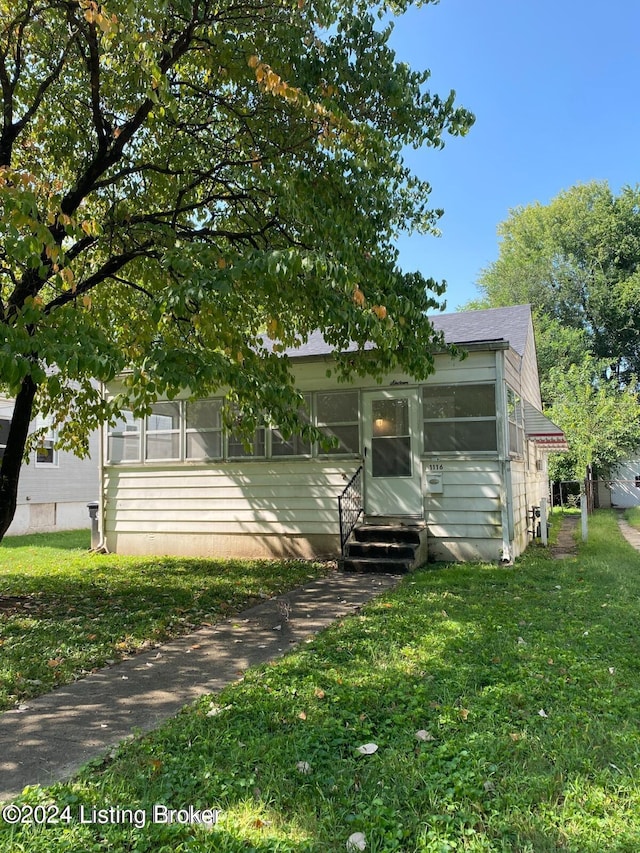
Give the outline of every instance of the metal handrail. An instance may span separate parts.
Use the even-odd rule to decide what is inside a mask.
[[[340,528],[340,544],[342,557],[344,552],[345,545],[360,516],[364,512],[363,508],[362,489],[362,476],[363,466],[361,465],[349,481],[342,493],[338,498],[338,505]]]

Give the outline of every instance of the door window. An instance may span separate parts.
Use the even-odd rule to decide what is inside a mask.
[[[396,399],[378,399],[372,401],[372,474],[373,478],[411,477],[412,471],[409,407],[409,400],[405,398]]]

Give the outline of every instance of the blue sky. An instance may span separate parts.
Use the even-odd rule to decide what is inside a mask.
[[[545,204],[562,190],[582,181],[607,180],[614,191],[640,182],[640,3],[636,0],[579,0],[441,0],[440,4],[414,8],[397,20],[391,42],[399,58],[417,69],[431,69],[430,90],[444,96],[455,88],[458,103],[474,112],[477,121],[467,136],[460,139],[447,137],[445,150],[407,151],[406,159],[416,174],[432,183],[431,206],[446,209],[440,223],[441,237],[415,235],[399,239],[401,268],[448,281],[447,310],[453,310],[478,294],[474,284],[481,270],[498,257],[497,224],[507,218],[510,209],[538,201]]]

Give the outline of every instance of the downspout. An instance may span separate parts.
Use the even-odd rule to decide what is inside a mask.
[[[511,479],[511,466],[508,447],[508,431],[505,372],[504,366],[505,350],[496,350],[496,402],[498,441],[498,450],[500,481],[500,495],[502,538],[502,547],[500,560],[502,564],[511,564],[513,560],[514,520],[512,484]]]

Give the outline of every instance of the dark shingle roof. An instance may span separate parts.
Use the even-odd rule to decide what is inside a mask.
[[[436,329],[443,331],[446,343],[469,344],[473,342],[506,341],[520,355],[524,355],[531,316],[529,304],[508,307],[435,315],[431,318]]]
[[[530,305],[519,305],[517,306],[435,315],[431,319],[436,329],[442,330],[447,344],[466,344],[499,341],[506,341],[520,355],[524,355],[530,320]],[[296,348],[287,348],[286,354],[293,358],[330,355],[334,348],[325,341],[320,331],[313,331],[305,343]],[[270,347],[271,342],[265,337],[264,342],[266,347]],[[356,350],[354,343],[348,351]]]

